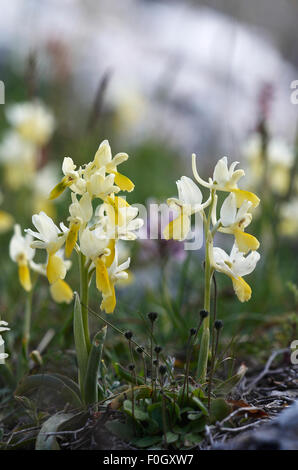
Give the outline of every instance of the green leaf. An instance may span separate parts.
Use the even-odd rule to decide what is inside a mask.
[[[59,431],[59,428],[62,423],[70,419],[74,415],[70,414],[60,413],[61,414],[56,414],[50,417],[43,425],[37,437],[36,441],[35,450],[60,450],[58,443],[54,435],[48,435],[48,433],[57,432]]]
[[[58,393],[64,398],[65,404],[69,403],[76,408],[81,408],[82,404],[80,397],[64,382],[59,378],[53,375],[45,374],[38,374],[25,377],[19,384],[15,392],[15,396],[21,396],[31,392],[37,388],[43,387],[48,388]]]
[[[74,337],[75,345],[77,356],[79,372],[79,380],[82,397],[84,397],[84,387],[85,375],[87,370],[88,362],[88,355],[84,331],[82,316],[81,305],[79,295],[75,293],[74,318],[73,329],[74,327]]]
[[[196,444],[197,444],[202,441],[203,437],[197,434],[193,433],[189,433],[184,436],[184,445],[187,447],[191,447]]]
[[[84,400],[86,404],[91,404],[95,403],[99,400],[105,399],[103,396],[99,396],[98,383],[98,376],[99,368],[102,356],[102,352],[107,330],[107,326],[104,326],[94,337],[89,355],[87,369],[85,377],[84,394]]]
[[[106,423],[105,426],[110,432],[126,442],[129,442],[133,436],[133,431],[132,427],[127,424],[123,423],[118,420],[111,420]]]
[[[130,416],[139,421],[144,421],[148,420],[149,416],[148,414],[137,406],[135,404],[134,408],[134,412],[133,414],[132,407],[132,402],[129,400],[125,400],[123,404],[123,410]]]
[[[211,401],[210,408],[210,422],[213,423],[217,421],[221,421],[223,419],[227,416],[228,416],[231,411],[231,406],[222,398],[216,398]]]
[[[61,380],[79,396],[81,395],[80,389],[77,383],[76,384],[73,380],[66,376],[58,373],[51,373],[51,375],[56,377]]]
[[[195,396],[193,396],[192,395],[191,400],[202,412],[205,416],[207,416],[209,415],[208,410],[199,398]]]
[[[162,440],[161,436],[147,436],[145,437],[134,439],[131,441],[134,445],[140,448],[147,448],[158,443]]]
[[[168,444],[170,444],[176,442],[179,438],[180,437],[176,434],[172,432],[167,432],[166,435],[166,440]]]
[[[219,384],[219,385],[215,387],[214,392],[215,395],[226,395],[231,392],[231,391],[240,381],[244,376],[247,370],[246,366],[242,365],[237,372],[237,373],[225,381]]]

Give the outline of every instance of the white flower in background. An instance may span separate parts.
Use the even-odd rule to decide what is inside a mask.
[[[243,155],[247,162],[248,168],[247,172],[248,176],[247,180],[247,184],[256,186],[261,185],[264,177],[265,165],[265,157],[267,164],[268,180],[273,190],[277,193],[282,195],[285,194],[289,186],[290,178],[290,171],[293,166],[295,157],[294,149],[287,144],[286,141],[279,137],[273,137],[268,142],[266,151],[266,155],[263,155],[262,138],[259,133],[254,133],[247,141],[244,145],[242,151]]]
[[[282,234],[286,236],[297,236],[298,232],[298,197],[297,197],[286,203],[281,206],[281,216],[280,229]]]
[[[16,190],[23,186],[31,186],[34,179],[36,168],[37,153],[36,146],[29,142],[24,140],[16,131],[8,131],[0,144],[0,161],[4,166],[4,175],[7,185],[13,189]]]
[[[167,225],[163,233],[166,240],[172,238],[181,241],[188,237],[187,236],[191,227],[191,215],[201,211],[209,205],[211,200],[210,198],[202,205],[202,192],[190,177],[183,176],[176,183],[178,191],[178,198],[170,198],[167,200],[167,204],[178,212],[178,217],[176,218]]]
[[[8,356],[8,355],[4,350],[4,340],[1,334],[0,335],[0,365]],[[6,321],[0,320],[0,333],[11,330],[8,328],[8,324]]]
[[[238,188],[238,182],[245,174],[244,170],[240,169],[235,169],[239,162],[233,162],[229,167],[227,157],[221,158],[217,163],[214,169],[213,178],[209,178],[208,182],[204,181],[199,175],[196,164],[196,155],[192,154],[192,167],[194,176],[198,183],[207,188],[221,191],[232,192],[236,195],[237,207],[240,207],[245,200],[250,201],[254,208],[258,206],[260,200],[255,194]]]
[[[221,232],[234,235],[238,248],[241,252],[246,253],[251,250],[256,251],[259,247],[259,241],[252,235],[244,232],[244,229],[251,223],[252,215],[250,211],[252,207],[252,203],[249,201],[244,201],[238,210],[237,209],[236,197],[234,193],[230,193],[223,203],[220,212],[220,221],[213,221],[214,225],[219,222],[221,225],[218,230]]]
[[[30,263],[34,257],[35,253],[35,249],[31,248],[31,244],[33,240],[32,236],[28,234],[22,237],[20,225],[16,224],[14,227],[14,234],[10,241],[9,250],[10,256],[12,260],[18,264],[19,279],[22,286],[26,291],[30,291],[32,288],[30,273],[30,268],[29,270]]]
[[[211,264],[216,271],[224,273],[232,279],[233,286],[238,299],[242,302],[248,301],[251,297],[251,287],[244,281],[243,276],[250,274],[255,269],[256,265],[260,258],[260,253],[253,251],[245,257],[243,253],[240,252],[236,244],[234,244],[229,256],[223,249],[217,247],[213,247]]]
[[[36,101],[20,103],[9,106],[6,112],[7,119],[14,128],[18,131],[22,138],[39,146],[42,146],[46,144],[50,138],[54,130],[55,124],[54,116],[46,106],[40,100],[34,100]]]
[[[31,229],[27,229],[26,232],[38,240],[32,242],[31,246],[34,248],[44,249],[48,252],[47,272],[47,276],[50,283],[51,284],[55,283],[58,279],[64,279],[66,272],[65,267],[60,258],[55,253],[61,248],[65,241],[68,231],[68,229],[62,224],[60,224],[61,230],[56,226],[51,218],[47,216],[43,211],[38,214],[33,215],[32,220],[33,224],[37,230],[37,232],[32,231]]]
[[[7,231],[12,227],[13,223],[13,217],[8,213],[4,211],[0,210],[0,234],[5,232]],[[3,197],[1,191],[0,192],[0,204],[2,203],[3,199]]]

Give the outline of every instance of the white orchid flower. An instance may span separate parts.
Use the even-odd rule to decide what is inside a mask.
[[[62,171],[65,176],[62,179],[52,190],[49,197],[52,200],[58,197],[68,186],[74,192],[80,195],[84,194],[86,190],[86,183],[83,177],[83,171],[81,167],[76,171],[76,166],[73,161],[70,157],[65,157],[63,161],[62,167]]]
[[[229,256],[223,249],[213,246],[211,264],[216,271],[224,273],[232,279],[234,289],[238,299],[242,302],[248,301],[251,297],[251,288],[242,277],[249,274],[255,269],[256,265],[260,258],[260,253],[253,251],[245,257],[243,253],[240,252],[236,244],[234,244]]]
[[[238,184],[239,179],[245,174],[244,170],[240,169],[236,170],[235,169],[239,162],[234,162],[228,167],[227,157],[224,157],[219,160],[214,169],[213,178],[209,178],[208,182],[204,181],[199,175],[196,165],[196,156],[194,153],[192,156],[192,167],[194,176],[198,183],[207,188],[222,191],[233,192],[235,195],[237,203],[237,207],[240,207],[245,200],[251,201],[253,207],[257,207],[259,203],[259,198],[255,194],[248,191],[239,189]]]
[[[76,244],[79,230],[85,227],[92,217],[93,213],[92,202],[89,193],[85,193],[78,202],[76,194],[72,193],[71,195],[72,199],[72,203],[69,207],[70,216],[68,219],[70,223],[69,226],[69,231],[66,239],[65,248],[65,253],[67,257],[70,257],[73,250]]]
[[[179,215],[167,225],[163,233],[166,240],[172,238],[181,241],[188,237],[187,236],[191,227],[191,215],[197,212],[203,211],[211,202],[211,197],[206,202],[202,204],[202,194],[200,190],[193,180],[183,175],[176,183],[178,191],[178,198],[170,198],[166,201],[168,205],[178,211]]]
[[[234,193],[230,193],[223,203],[220,212],[220,222],[222,226],[218,229],[221,232],[234,235],[238,247],[241,252],[246,253],[251,250],[254,251],[258,249],[260,244],[256,238],[252,235],[244,232],[244,229],[251,223],[252,215],[250,211],[252,207],[251,201],[244,201],[237,211],[237,206],[236,197]]]
[[[54,117],[41,101],[37,100],[31,102],[18,103],[9,107],[6,112],[6,116],[11,125],[15,127],[21,136],[26,140],[40,146],[45,145],[52,135],[55,125]]]
[[[35,232],[30,229],[24,230],[33,237],[39,239],[32,242],[31,247],[41,249],[46,249],[48,254],[47,269],[47,276],[50,283],[51,284],[55,283],[58,279],[64,279],[66,272],[65,267],[59,256],[56,256],[56,252],[62,247],[68,234],[68,230],[63,223],[60,224],[61,230],[55,225],[52,219],[43,212],[39,212],[41,213],[33,215],[32,220],[33,224],[37,230],[37,232]]]
[[[85,170],[85,179],[89,179],[93,173],[99,170],[104,168],[105,172],[110,173],[114,175],[114,182],[121,190],[130,192],[134,189],[134,185],[129,178],[121,174],[117,170],[117,166],[122,163],[128,159],[128,155],[125,153],[120,153],[116,154],[113,159],[110,146],[108,140],[104,140],[99,146],[94,158],[93,162],[88,164]]]
[[[109,239],[135,240],[137,237],[136,232],[142,227],[144,223],[143,219],[137,217],[139,212],[138,208],[129,205],[124,198],[116,196],[106,198],[106,202],[97,208],[96,215],[98,218],[101,226],[105,228],[107,235]]]
[[[103,167],[91,175],[86,184],[87,190],[91,196],[98,198],[104,199],[112,193],[117,193],[121,190],[118,186],[114,185],[115,174],[111,174],[107,175],[105,173],[105,168]]]
[[[9,251],[11,259],[18,264],[19,279],[22,286],[26,291],[30,291],[32,288],[29,265],[34,257],[35,253],[35,249],[31,247],[33,239],[29,233],[22,237],[20,225],[16,224],[14,227],[14,234],[10,240]]]

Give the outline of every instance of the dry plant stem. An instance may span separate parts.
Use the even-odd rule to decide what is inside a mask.
[[[155,323],[151,322],[151,327],[150,344],[150,348],[151,366],[151,372],[150,370],[151,376],[151,382],[152,394],[153,392],[154,381],[153,376],[153,336],[154,324]]]
[[[88,318],[88,298],[89,280],[88,271],[90,263],[86,265],[86,257],[80,252],[80,264],[79,262],[80,268],[80,296],[82,308],[82,319],[84,330],[85,340],[88,353],[91,347]]]
[[[82,302],[81,303],[82,307],[86,307],[88,311],[98,318],[105,324],[109,326],[115,331],[123,336],[125,336],[125,333],[117,327],[103,317],[88,306]],[[141,347],[135,340],[131,339],[130,341],[136,346],[139,347]],[[144,354],[148,357],[150,358],[151,357],[149,353],[144,350]]]

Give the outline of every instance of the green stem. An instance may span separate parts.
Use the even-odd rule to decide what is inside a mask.
[[[28,292],[26,300],[25,312],[23,328],[23,333],[22,346],[23,356],[26,362],[28,362],[28,353],[30,338],[31,323],[32,307],[32,290]]]
[[[88,353],[90,352],[91,346],[88,318],[88,294],[89,282],[88,269],[90,264],[86,263],[86,258],[81,252],[80,255],[80,296],[82,308],[82,318],[84,330],[86,345]]]
[[[204,310],[210,313],[211,285],[213,273],[213,268],[211,265],[211,257],[213,246],[213,238],[212,233],[210,228],[211,220],[211,216],[215,199],[215,192],[216,191],[212,190],[211,198],[212,198],[210,207],[209,208],[208,216],[205,220],[205,273],[204,296]],[[207,369],[207,365],[209,352],[210,334],[209,328],[210,318],[210,314],[203,320],[203,331],[202,336],[198,363],[198,367],[197,371],[198,377],[203,384],[206,379]]]

